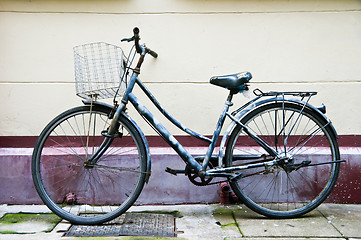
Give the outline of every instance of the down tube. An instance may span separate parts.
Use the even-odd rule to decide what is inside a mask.
[[[185,162],[191,164],[192,167],[198,171],[198,172],[202,170],[202,167],[189,153],[174,137],[158,120],[154,118],[153,114],[143,105],[133,93],[129,93],[129,100],[140,114],[147,120],[149,124],[153,126],[164,139],[178,154]]]

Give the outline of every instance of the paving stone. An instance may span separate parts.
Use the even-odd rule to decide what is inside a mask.
[[[0,220],[0,232],[5,233],[31,233],[48,232],[52,230],[61,220],[60,218],[53,214],[30,213],[6,213]]]
[[[22,223],[18,223],[9,225],[7,224],[1,224],[0,222],[0,232],[5,232],[24,233],[34,233],[43,232],[49,230],[52,226],[53,225],[48,223],[42,222],[33,222],[31,223],[26,222]]]
[[[329,223],[333,225],[343,236],[351,238],[361,238],[361,205],[349,205],[327,204],[322,204],[318,209],[327,219]]]
[[[215,209],[216,210],[212,213],[215,219],[217,224],[220,225],[223,230],[229,235],[233,235],[242,236],[237,225],[236,221],[234,217],[234,213],[239,207],[235,205],[231,205],[227,206],[221,206]]]
[[[173,206],[168,210],[178,210],[183,217],[176,219],[177,225],[177,230],[183,232],[178,234],[178,237],[182,239],[187,239],[191,240],[195,239],[200,240],[226,239],[229,237],[241,238],[242,237],[238,231],[228,231],[216,223],[217,221],[213,215],[215,209],[219,207],[218,203],[211,205],[185,205]]]
[[[270,238],[264,237],[259,238],[251,237],[245,237],[241,239],[244,240],[347,240],[344,238],[328,238],[330,237],[325,238],[321,238],[305,237],[306,238],[299,237],[295,238],[285,237],[286,238],[281,237],[273,238],[275,237]],[[238,238],[227,238],[223,240],[241,240]],[[357,240],[355,239],[347,239],[350,240]],[[358,240],[360,240],[359,238]]]
[[[307,214],[302,217],[293,219],[270,219],[259,215],[246,207],[244,207],[234,213],[237,221],[241,230],[246,237],[313,237],[317,238],[318,237],[324,238],[331,237],[343,237],[331,224],[329,224],[327,219],[317,210]]]

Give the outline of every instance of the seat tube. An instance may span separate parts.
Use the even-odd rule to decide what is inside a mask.
[[[202,166],[202,168],[205,172],[210,160],[217,142],[222,128],[225,120],[226,115],[229,109],[229,107],[233,105],[232,100],[233,94],[231,90],[226,101],[222,112],[217,123],[215,131],[214,131],[211,144],[210,144],[208,149],[204,160]]]

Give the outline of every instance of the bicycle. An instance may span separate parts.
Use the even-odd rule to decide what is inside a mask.
[[[256,97],[229,114],[233,95],[249,90],[249,82],[252,76],[249,72],[213,77],[209,80],[211,84],[227,89],[229,93],[211,139],[185,127],[165,110],[138,77],[144,58],[148,54],[157,59],[158,54],[144,44],[140,44],[139,29],[134,27],[132,37],[121,40],[135,43],[127,58],[119,47],[104,43],[95,43],[74,47],[77,95],[83,98],[84,105],[70,109],[62,113],[48,124],[38,138],[32,155],[32,175],[37,192],[44,203],[56,214],[74,224],[99,224],[112,220],[127,211],[135,202],[151,175],[151,157],[146,137],[138,126],[127,114],[127,103],[131,103],[139,113],[178,154],[186,163],[185,169],[179,170],[166,168],[167,172],[175,175],[184,174],[196,185],[204,185],[227,182],[241,201],[252,210],[267,217],[276,218],[289,218],[298,217],[314,209],[325,200],[336,183],[341,161],[336,132],[330,120],[325,117],[325,106],[315,107],[309,104],[310,99],[317,92],[263,92],[259,89],[253,90]],[[209,148],[204,156],[192,156],[138,99],[132,91],[136,84],[163,115],[173,124],[188,134],[209,144]],[[232,120],[222,138],[217,156],[213,154],[226,118]],[[113,106],[97,100],[114,97]],[[132,69],[132,64],[137,53],[139,57],[136,67]],[[119,104],[117,97],[121,99]]]

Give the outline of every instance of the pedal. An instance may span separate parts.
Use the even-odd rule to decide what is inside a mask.
[[[178,170],[172,169],[167,167],[165,170],[165,172],[169,173],[176,176],[178,174],[185,174],[185,170]]]

